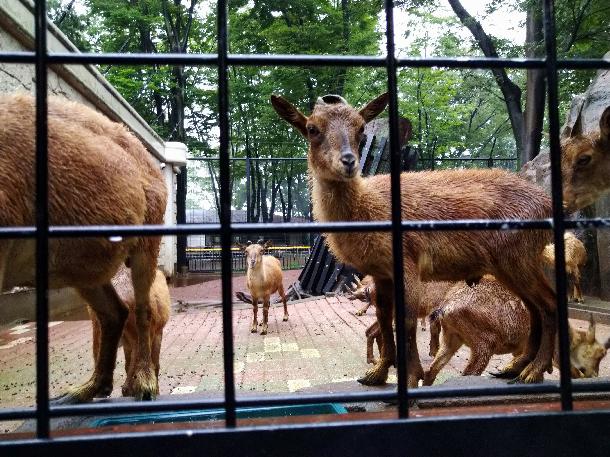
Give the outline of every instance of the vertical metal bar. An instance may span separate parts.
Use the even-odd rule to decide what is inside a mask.
[[[245,160],[246,184],[246,208],[247,212],[246,216],[246,220],[249,224],[251,221],[251,161],[248,155]]]
[[[389,123],[391,163],[391,187],[392,237],[394,287],[394,296],[396,327],[398,403],[399,418],[408,418],[408,394],[406,386],[408,369],[406,356],[408,350],[405,329],[404,279],[402,234],[401,221],[402,217],[401,206],[401,158],[399,146],[397,81],[394,38],[393,9],[393,0],[385,0],[386,25],[387,57],[387,68],[389,99]],[[409,318],[413,317],[410,312]]]
[[[176,216],[177,224],[186,224],[186,207],[187,185],[187,166],[182,166],[177,177],[176,206]],[[186,253],[187,243],[187,236],[183,235],[177,235],[177,273],[186,273],[188,270],[188,265]]]
[[[562,410],[568,411],[573,409],[572,388],[570,372],[568,320],[564,236],[565,230],[562,191],[561,158],[560,142],[559,138],[558,87],[554,4],[552,0],[544,0],[544,32],[546,52],[546,75],[548,87],[548,103],[551,173],[551,181],[553,212],[555,255],[555,269],[557,300],[557,313],[560,357],[560,381]]]
[[[48,209],[48,170],[47,79],[47,46],[46,35],[47,31],[46,0],[40,0],[35,2],[35,7],[36,95],[36,208],[35,216],[36,222],[36,267],[35,271],[36,287],[36,387],[37,419],[37,436],[41,439],[49,438],[50,427],[49,418],[49,380],[48,323],[49,319],[48,306],[48,228],[49,224]]]
[[[217,15],[218,45],[218,85],[219,107],[220,145],[219,153],[220,171],[219,175],[220,183],[221,260],[223,323],[223,344],[226,427],[236,427],[236,408],[234,374],[234,352],[232,318],[232,254],[230,249],[232,240],[232,235],[230,227],[231,217],[230,172],[229,147],[229,126],[228,107],[229,103],[227,58],[228,50],[228,21],[227,0],[219,0]]]

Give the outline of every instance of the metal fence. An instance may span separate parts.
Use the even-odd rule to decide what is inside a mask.
[[[221,248],[199,247],[188,247],[186,254],[188,262],[189,272],[202,273],[216,273],[221,271]],[[291,270],[303,268],[310,254],[310,246],[279,246],[266,249],[267,253],[279,259],[283,270]],[[246,259],[244,254],[241,250],[233,249],[231,258],[232,272],[243,272],[247,270]]]
[[[554,7],[552,0],[544,0],[544,21],[546,57],[521,59],[481,58],[396,58],[394,43],[393,0],[385,0],[387,56],[382,57],[315,55],[237,55],[228,53],[227,0],[217,2],[218,53],[211,55],[88,54],[48,53],[46,39],[46,1],[35,2],[36,52],[2,52],[0,62],[36,64],[37,137],[36,190],[36,227],[4,227],[0,229],[0,238],[34,238],[36,243],[37,317],[36,344],[37,395],[35,408],[2,409],[0,420],[37,419],[37,438],[0,443],[0,454],[8,456],[33,455],[92,456],[125,455],[187,455],[204,452],[216,455],[284,455],[295,450],[302,455],[438,455],[508,455],[535,453],[539,455],[604,455],[610,444],[607,426],[610,412],[572,411],[572,391],[608,391],[609,383],[597,382],[573,386],[569,376],[568,333],[563,235],[565,228],[607,226],[610,220],[604,219],[564,221],[560,162],[557,71],[561,69],[610,68],[610,62],[599,59],[558,60],[556,54]],[[405,331],[402,281],[395,281],[395,309],[398,355],[397,360],[398,390],[391,392],[343,393],[236,398],[234,372],[231,244],[233,234],[260,232],[260,224],[232,224],[230,218],[230,183],[228,99],[228,68],[232,65],[346,66],[366,66],[387,68],[392,158],[392,219],[380,222],[265,224],[265,232],[287,232],[390,231],[393,237],[394,277],[402,278],[402,231],[458,230],[553,229],[555,241],[561,375],[560,383],[490,387],[406,389]],[[223,323],[224,399],[141,403],[134,402],[104,403],[70,406],[51,406],[49,402],[48,289],[48,239],[54,237],[161,235],[186,235],[200,233],[221,233]],[[47,69],[50,64],[108,64],[209,65],[218,68],[220,137],[220,223],[203,225],[113,227],[109,226],[49,226],[48,209],[47,130]],[[401,221],[397,116],[397,68],[425,66],[456,68],[498,68],[544,69],[547,78],[552,179],[553,217],[541,220],[479,220],[439,222]],[[50,419],[75,415],[103,415],[129,412],[181,410],[212,407],[225,409],[225,429],[211,430],[161,431],[120,435],[86,435],[75,437],[50,437]],[[367,400],[398,402],[398,419],[383,421],[364,420],[349,424],[317,424],[255,427],[244,429],[236,428],[236,407],[315,403],[329,401],[354,402]],[[478,417],[419,419],[409,418],[409,402],[414,399],[523,394],[560,393],[562,411],[551,414],[502,414]]]

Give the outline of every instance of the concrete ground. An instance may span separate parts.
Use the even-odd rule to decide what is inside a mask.
[[[250,334],[251,305],[235,303],[234,308],[235,380],[238,394],[255,393],[284,393],[341,383],[355,393],[364,389],[356,380],[368,369],[365,358],[365,329],[374,321],[374,310],[359,318],[354,313],[363,303],[339,297],[321,297],[289,304],[290,320],[283,323],[281,305],[274,305],[270,312],[269,335]],[[188,288],[215,290],[216,284],[190,286],[171,290],[174,301],[179,297],[183,304],[176,307],[165,329],[161,355],[160,390],[162,394],[177,395],[195,393],[206,395],[221,394],[223,387],[222,336],[222,311],[218,305],[189,305],[189,302],[206,302],[206,297],[189,298]],[[27,323],[0,329],[0,408],[33,406],[35,401],[35,324]],[[71,386],[84,382],[90,376],[92,367],[90,322],[84,320],[54,321],[50,323],[50,380],[51,396],[57,396]],[[463,347],[439,375],[437,383],[459,375],[468,360],[468,349]],[[428,354],[429,332],[419,328],[418,343],[424,368],[432,362]],[[118,356],[113,397],[119,397],[124,377],[124,359],[121,351]],[[487,369],[494,370],[508,361],[510,356],[494,356]],[[610,326],[598,325],[598,340],[605,341],[610,335]],[[9,432],[20,426],[18,422],[0,423],[0,432]],[[601,363],[601,376],[610,376],[610,357]],[[586,321],[572,320],[572,324],[579,328],[586,328]],[[395,369],[391,370],[389,382],[396,383]],[[546,379],[558,379],[557,370]]]

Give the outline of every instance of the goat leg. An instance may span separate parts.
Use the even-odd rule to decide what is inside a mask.
[[[150,336],[150,330],[152,322],[152,312],[150,294],[150,290],[156,275],[156,255],[159,243],[159,239],[145,239],[143,243],[143,250],[130,255],[135,304],[136,329],[137,333],[137,354],[132,375],[127,381],[127,386],[137,400],[153,400],[159,390],[152,355],[152,344]],[[151,253],[155,253],[154,257]]]
[[[253,295],[252,297],[253,313],[253,319],[251,327],[251,333],[256,333],[258,324],[257,318],[258,312],[258,297],[257,297]]]
[[[364,376],[357,381],[364,385],[381,385],[385,383],[388,377],[389,367],[395,364],[396,350],[392,325],[393,316],[392,309],[393,302],[392,297],[393,284],[391,280],[379,281],[376,280],[375,297],[371,296],[371,301],[375,303],[377,315],[377,319],[380,329],[380,335],[382,351],[380,358],[374,366],[366,372]]]
[[[108,284],[97,288],[89,289],[79,289],[79,293],[90,305],[95,316],[94,325],[99,325],[99,338],[95,337],[98,342],[94,346],[94,353],[95,369],[90,379],[81,386],[72,388],[66,393],[53,399],[53,404],[67,404],[87,402],[96,397],[106,397],[113,391],[113,377],[119,341],[123,332],[123,328],[129,312],[127,306],[121,301],[112,285]]]
[[[266,335],[268,331],[268,317],[270,302],[268,297],[264,302],[263,305],[263,323],[261,333],[261,335]]]

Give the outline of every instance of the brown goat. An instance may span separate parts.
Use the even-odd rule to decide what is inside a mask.
[[[542,382],[544,372],[551,367],[556,325],[556,309],[555,294],[545,277],[539,258],[550,234],[539,230],[523,231],[426,231],[406,232],[403,237],[408,343],[410,347],[408,387],[416,387],[423,374],[417,350],[415,318],[418,288],[413,286],[418,277],[424,281],[434,280],[451,281],[465,280],[472,282],[486,274],[491,274],[523,300],[534,320],[526,351],[511,361],[503,371],[503,375],[525,383]],[[306,137],[309,143],[308,164],[311,185],[314,217],[320,222],[389,220],[391,195],[389,175],[380,175],[363,178],[358,170],[358,147],[364,132],[364,125],[384,110],[389,96],[384,93],[357,111],[341,97],[332,94],[319,98],[309,118],[282,97],[271,95],[271,102],[277,113]],[[491,169],[487,170],[455,170],[403,173],[400,180],[403,220],[514,219],[539,219],[551,216],[551,201],[540,188],[507,171]],[[381,331],[382,354],[378,362],[358,381],[367,385],[383,384],[395,359],[395,344],[392,330],[393,272],[391,234],[387,232],[351,233],[328,233],[327,242],[331,251],[339,261],[353,266],[363,273],[374,276],[377,293],[377,317]],[[572,181],[567,194],[573,200],[577,194],[579,202],[589,190],[577,166],[567,157],[563,165],[571,170]],[[610,131],[602,127],[602,135]]]
[[[419,288],[417,308],[417,316],[422,322],[422,329],[425,329],[424,323],[426,318],[431,312],[439,307],[450,289],[454,286],[454,283],[441,281],[425,282],[418,281],[413,283]],[[358,315],[363,315],[358,313],[376,303],[376,292],[374,283],[371,283],[373,277],[365,276],[360,284],[352,292],[350,299],[368,300],[366,306],[355,313]],[[379,323],[376,321],[365,330],[367,353],[367,363],[372,364],[376,363],[373,353],[373,347],[376,340],[380,352],[381,354],[380,328]],[[430,356],[437,352],[438,344],[438,337],[430,339]],[[363,289],[366,289],[366,295],[364,294]]]
[[[284,306],[284,314],[283,321],[287,321],[289,317],[287,306],[287,300],[283,286],[283,276],[280,261],[272,255],[263,255],[264,250],[270,246],[270,240],[263,244],[261,239],[257,243],[246,245],[238,245],[245,253],[247,265],[247,286],[252,296],[253,312],[253,320],[251,330],[252,333],[257,333],[258,298],[262,299],[263,303],[263,321],[261,335],[267,334],[268,330],[268,313],[270,305],[270,296],[277,291],[281,298]]]
[[[128,267],[122,266],[112,280],[112,284],[121,300],[126,304],[129,310],[129,314],[124,327],[121,340],[125,358],[126,380],[131,377],[136,367],[137,355],[137,345],[138,339],[135,312],[135,299],[132,282],[131,271]],[[150,326],[151,356],[158,384],[160,364],[160,351],[162,342],[163,330],[169,318],[171,301],[168,287],[165,275],[158,269],[150,291],[150,301],[151,305]],[[101,329],[100,323],[95,313],[88,307],[92,322],[93,338],[93,356],[96,364],[99,357],[99,353]],[[122,387],[122,395],[127,396],[133,396],[131,389],[127,382]],[[155,394],[159,394],[158,389]]]
[[[463,375],[480,375],[487,366],[493,354],[511,353],[517,357],[526,350],[530,327],[530,316],[524,304],[513,294],[492,277],[485,276],[477,285],[472,287],[458,282],[447,294],[446,298],[439,308],[432,313],[430,319],[431,335],[441,333],[440,347],[429,369],[424,376],[424,385],[432,385],[437,375],[462,345],[468,346],[471,352],[467,366],[463,370]],[[589,328],[586,332],[569,327],[570,343],[571,376],[575,378],[598,376],[600,360],[606,355],[606,350],[595,338],[595,324],[591,316]],[[559,355],[556,343],[552,365],[559,368]]]
[[[48,117],[49,221],[51,225],[123,225],[162,224],[167,198],[164,180],[159,169],[141,143],[123,126],[80,104],[52,97],[48,101]],[[129,256],[135,294],[138,344],[135,368],[127,381],[130,391],[139,399],[153,399],[158,388],[151,356],[149,291],[155,277],[160,236],[138,237],[93,237],[50,239],[49,244],[49,288],[72,287],[90,304],[101,325],[99,356],[90,381],[58,398],[57,403],[82,402],[111,394],[117,349],[128,311],[110,282],[119,268]],[[0,95],[0,227],[35,226],[35,100],[29,95]],[[0,291],[17,286],[34,286],[35,242],[28,239],[0,240]]]
[[[582,292],[580,286],[580,278],[581,280],[580,269],[586,264],[587,258],[586,250],[584,245],[573,233],[567,232],[564,235],[565,256],[566,264],[566,273],[568,280],[568,299],[572,299],[578,303],[584,303]],[[543,253],[543,260],[550,267],[554,268],[555,264],[555,257],[554,244],[551,243],[544,248]]]

